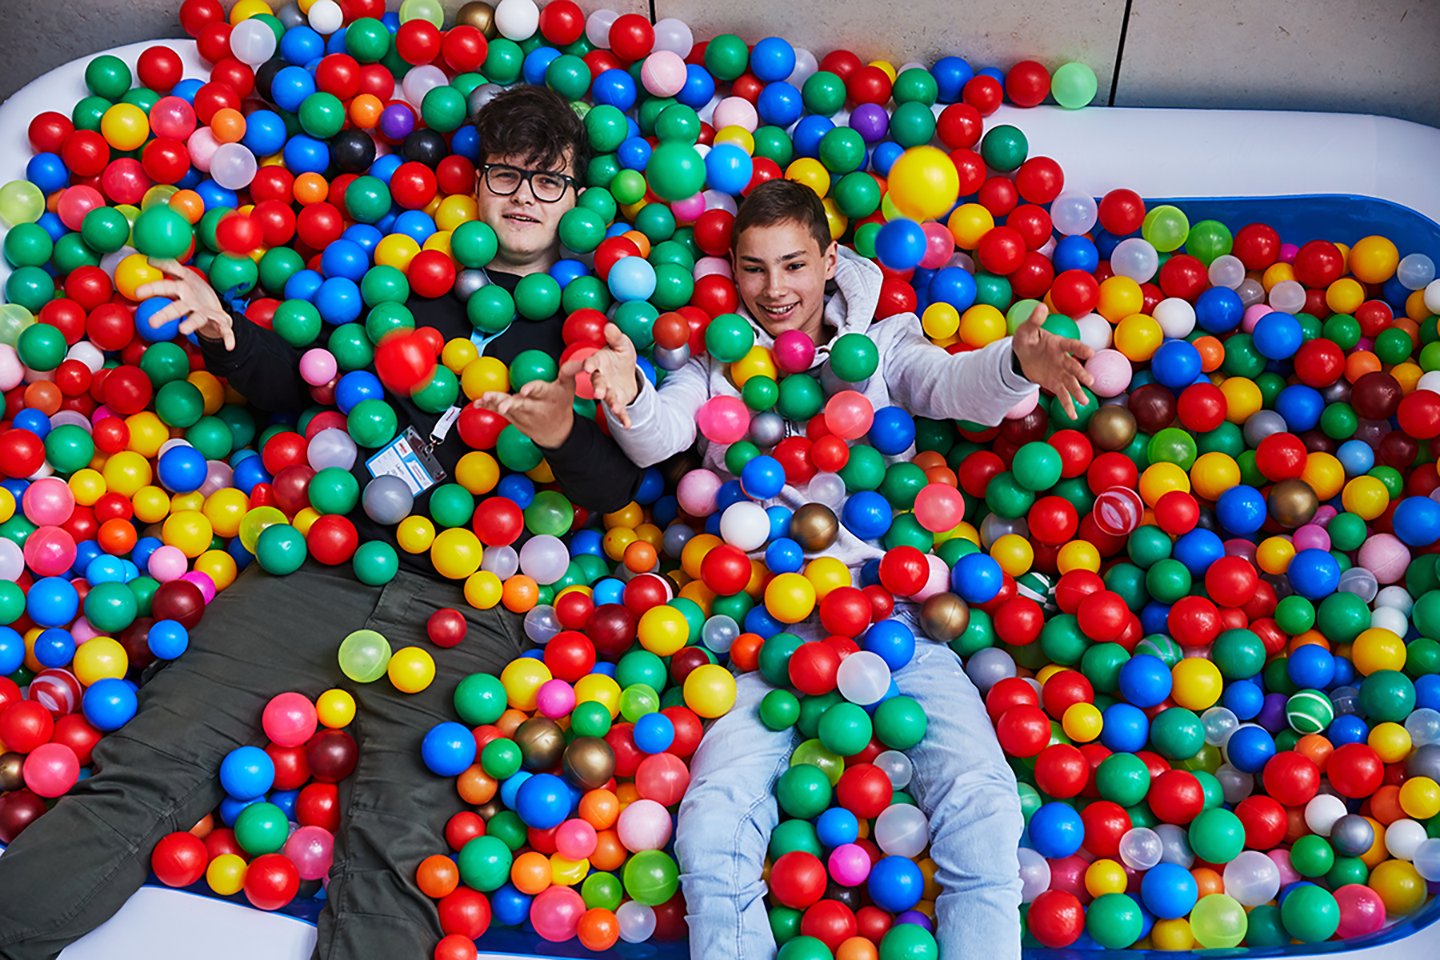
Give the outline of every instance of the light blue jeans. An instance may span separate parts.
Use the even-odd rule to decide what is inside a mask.
[[[908,789],[930,820],[931,850],[943,891],[935,903],[942,960],[1012,960],[1021,956],[1020,887],[1017,849],[1024,825],[1014,777],[995,738],[980,696],[949,647],[920,639],[913,660],[894,675],[899,690],[919,703],[929,719],[926,737],[907,753],[916,771]],[[772,787],[787,767],[796,740],[793,731],[771,732],[758,718],[759,701],[772,689],[756,671],[739,677],[735,708],[712,725],[691,761],[692,782],[680,806],[676,845],[687,906],[691,960],[774,960],[777,948],[768,921],[762,872],[770,836],[780,819]]]

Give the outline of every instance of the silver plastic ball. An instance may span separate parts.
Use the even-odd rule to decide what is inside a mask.
[[[383,475],[372,480],[366,485],[362,497],[362,503],[365,513],[375,522],[388,525],[397,523],[409,514],[413,506],[414,498],[407,484],[399,478],[391,475]]]
[[[292,2],[284,5],[276,11],[275,15],[287,30],[298,26],[307,25],[307,18],[301,11],[297,3]]]
[[[1333,824],[1330,837],[1330,844],[1340,856],[1357,857],[1370,849],[1375,840],[1375,830],[1366,818],[1357,814],[1347,814]]]
[[[1433,780],[1440,781],[1440,744],[1427,744],[1418,748],[1408,759],[1406,763],[1407,774],[1411,777],[1428,777]]]
[[[467,102],[469,119],[473,120],[480,108],[489,102],[504,89],[497,84],[491,83],[485,83],[475,88],[470,94]]]
[[[784,419],[778,414],[772,411],[767,411],[755,415],[750,422],[749,435],[751,442],[762,448],[769,448],[775,446],[785,437],[786,427]]]
[[[484,270],[476,269],[464,269],[457,274],[452,290],[457,299],[464,303],[477,291],[491,282]]]
[[[1245,441],[1250,448],[1257,448],[1262,440],[1269,436],[1274,434],[1287,432],[1288,428],[1283,416],[1272,410],[1260,410],[1255,413],[1246,421],[1243,432]]]
[[[1343,402],[1349,402],[1351,395],[1351,385],[1347,379],[1341,377],[1331,384],[1320,389],[1321,396],[1327,404]]]
[[[671,350],[656,346],[654,350],[654,361],[657,366],[667,371],[675,371],[685,366],[691,358],[691,351],[688,343],[682,345],[678,348]]]

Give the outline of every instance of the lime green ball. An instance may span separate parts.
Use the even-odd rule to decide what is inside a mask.
[[[622,875],[625,890],[635,901],[647,906],[659,906],[673,897],[679,888],[679,872],[677,864],[669,855],[659,850],[648,850],[633,854],[625,864]]]
[[[1093,102],[1098,91],[1098,80],[1093,70],[1085,64],[1076,62],[1067,62],[1056,69],[1051,80],[1051,92],[1057,103],[1064,108],[1074,110],[1087,106]]]
[[[1149,242],[1161,253],[1173,252],[1185,243],[1190,227],[1188,218],[1179,208],[1167,204],[1154,207],[1147,212],[1141,227],[1142,237]]]

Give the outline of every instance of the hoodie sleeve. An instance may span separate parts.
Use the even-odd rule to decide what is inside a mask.
[[[649,467],[687,449],[694,443],[697,431],[696,417],[700,408],[710,397],[708,366],[703,360],[693,359],[683,367],[669,373],[658,390],[646,378],[641,377],[641,390],[627,409],[632,424],[629,429],[624,428],[607,406],[605,412],[612,435],[626,455],[639,467]]]
[[[884,376],[894,403],[916,415],[936,419],[961,419],[989,425],[999,424],[1010,409],[1039,389],[1014,369],[1011,339],[1007,337],[980,350],[951,354],[927,340],[916,317],[912,314],[894,316],[875,325],[870,332],[884,361]]]
[[[227,351],[222,341],[196,337],[208,370],[227,379],[234,388],[256,407],[271,412],[303,410],[315,402],[299,373],[299,362],[303,351],[292,346],[272,330],[260,327],[232,306],[231,311],[235,350]]]

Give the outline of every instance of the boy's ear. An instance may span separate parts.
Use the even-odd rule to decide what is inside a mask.
[[[838,262],[838,243],[832,240],[822,255],[825,267],[825,278],[827,281],[834,278]]]

